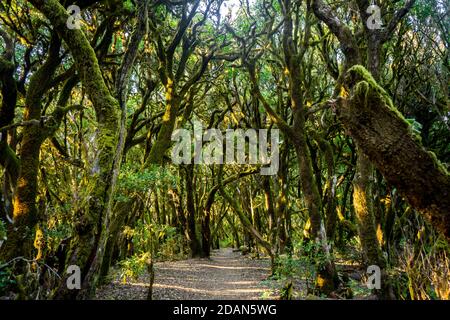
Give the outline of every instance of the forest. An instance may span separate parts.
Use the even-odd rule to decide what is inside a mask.
[[[244,299],[289,300],[450,300],[450,16],[450,1],[444,0],[0,0],[0,300],[102,300],[135,299],[151,300]]]

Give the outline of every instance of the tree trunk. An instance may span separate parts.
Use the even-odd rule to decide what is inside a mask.
[[[388,182],[397,188],[413,207],[421,211],[434,227],[450,240],[450,175],[432,152],[428,152],[422,145],[419,138],[413,132],[409,124],[397,110],[386,93],[362,66],[355,66],[347,73],[346,84],[352,91],[349,99],[340,98],[336,109],[338,116],[346,129],[358,146],[383,175]]]
[[[201,256],[205,258],[206,258],[210,256],[211,241],[211,231],[210,227],[211,213],[211,208],[208,209],[210,210],[203,210],[203,216],[201,220],[202,240],[202,252]]]
[[[17,187],[14,195],[13,208],[13,224],[10,225],[8,232],[8,239],[3,248],[1,254],[2,258],[7,261],[17,256],[23,256],[29,259],[33,259],[33,239],[36,225],[38,221],[38,210],[36,206],[37,188],[39,169],[39,157],[41,145],[46,137],[45,128],[39,124],[24,126],[19,156],[20,160],[17,181]],[[42,66],[35,72],[31,78],[25,102],[24,121],[36,120],[40,122],[41,116],[41,98],[48,89],[49,84],[60,60],[59,53],[61,42],[57,35],[52,35],[48,58]]]
[[[194,175],[194,168],[192,164],[186,166],[186,194],[187,224],[187,228],[189,239],[188,239],[191,252],[191,257],[197,257],[201,256],[201,247],[199,241],[197,237],[196,226],[196,216],[194,200],[194,187],[193,183]]]
[[[151,148],[148,158],[146,163],[160,164],[159,165],[163,164],[163,159],[166,152],[171,146],[171,139],[172,133],[175,127],[179,106],[180,103],[178,98],[174,96],[173,92],[174,88],[173,82],[169,79],[170,80],[166,87],[166,108],[165,112],[163,116],[163,121],[155,142]]]
[[[86,209],[78,213],[78,220],[75,229],[77,233],[72,243],[67,265],[78,265],[82,271],[82,290],[68,290],[66,285],[67,275],[62,278],[60,286],[55,295],[56,298],[86,298],[92,295],[96,284],[96,270],[90,268],[94,265],[100,266],[106,243],[106,237],[101,235],[107,231],[111,209],[111,201],[114,190],[122,152],[118,147],[119,135],[119,114],[120,106],[117,100],[112,97],[104,81],[95,52],[84,34],[81,30],[67,28],[66,23],[69,17],[65,8],[56,0],[31,0],[30,2],[48,18],[55,29],[68,46],[77,66],[83,86],[94,107],[98,124],[97,141],[97,149],[99,153],[92,169],[92,193]]]

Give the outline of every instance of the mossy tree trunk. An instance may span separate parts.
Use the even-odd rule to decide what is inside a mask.
[[[305,38],[299,43],[294,43],[293,39],[299,39],[294,34],[292,15],[295,7],[290,0],[283,0],[282,7],[284,20],[283,25],[283,55],[284,73],[288,81],[289,97],[293,120],[293,126],[289,124],[275,112],[260,91],[255,61],[247,59],[243,61],[248,70],[252,86],[253,94],[259,99],[270,118],[292,143],[294,147],[298,162],[302,195],[310,217],[313,238],[318,244],[319,254],[325,257],[323,264],[317,266],[317,289],[322,292],[328,294],[334,290],[338,283],[337,273],[330,255],[322,214],[322,200],[312,166],[312,159],[307,141],[306,118],[306,107],[303,100],[302,65],[302,60],[308,48],[312,22],[311,15],[311,8],[308,2],[307,11],[307,16],[303,32]]]
[[[0,58],[0,78],[2,102],[0,112],[0,128],[2,128],[12,124],[14,120],[17,97],[17,87],[14,75],[16,68],[13,62],[14,52],[14,48],[13,41],[6,32],[0,29],[0,35],[3,39],[5,43],[4,46],[5,50],[3,55]],[[17,180],[19,169],[19,162],[14,150],[12,150],[8,144],[8,130],[2,130],[0,133],[0,164],[6,171],[5,173],[8,177],[10,184],[14,185]]]
[[[359,147],[382,174],[389,183],[396,187],[412,206],[422,212],[432,225],[448,239],[450,239],[450,176],[445,167],[441,164],[433,153],[427,151],[422,145],[418,137],[416,137],[408,123],[393,105],[386,93],[363,67],[357,66],[348,72],[346,79],[346,86],[352,89],[352,93],[349,99],[339,99],[336,111],[345,128]]]
[[[382,299],[395,299],[390,280],[386,271],[387,262],[382,254],[381,245],[377,235],[377,226],[375,214],[378,199],[374,188],[375,170],[371,162],[366,156],[363,151],[358,148],[358,154],[357,167],[355,178],[359,176],[363,179],[368,180],[366,186],[366,193],[367,211],[362,213],[358,216],[361,242],[365,247],[366,265],[376,265],[380,267],[382,272],[381,289],[374,292]],[[366,64],[373,77],[376,81],[380,81],[380,74],[382,66],[381,58],[383,43],[388,40],[388,37],[382,38],[383,33],[378,30],[372,30],[365,28],[366,39],[367,43],[367,53]],[[365,11],[365,6],[360,2],[360,11],[363,15]]]
[[[169,77],[168,82],[165,86],[166,94],[166,107],[161,126],[156,139],[150,150],[147,160],[148,163],[163,164],[163,158],[166,151],[170,148],[171,144],[171,137],[172,133],[175,128],[176,120],[180,104],[180,99],[174,95],[174,85],[171,79]]]
[[[276,201],[276,215],[276,232],[275,236],[277,241],[279,241],[279,245],[278,245],[280,253],[286,252],[288,253],[292,253],[291,226],[291,218],[290,214],[288,210],[288,193],[287,176],[287,172],[283,172],[283,166],[281,166],[279,173],[279,182],[277,187],[277,191],[278,195]]]
[[[194,199],[194,191],[195,186],[194,181],[194,165],[190,164],[185,166],[186,197],[187,222],[186,229],[187,229],[188,241],[190,249],[190,257],[197,257],[201,256],[201,247],[200,242],[197,235],[196,216],[195,204]]]
[[[376,265],[382,269],[386,266],[376,232],[376,226],[374,210],[375,205],[374,192],[374,175],[375,173],[373,165],[360,148],[357,148],[357,159],[353,184],[353,204],[357,220],[359,235],[363,251],[364,258],[363,262],[365,266]],[[379,40],[377,30],[373,31],[365,28],[368,46],[367,53],[366,64],[374,77],[378,78],[380,70],[381,41]],[[366,10],[361,7],[361,12]]]
[[[42,143],[48,135],[43,125],[39,124],[41,119],[41,98],[49,88],[49,84],[55,71],[58,66],[60,61],[59,54],[59,50],[61,42],[57,36],[52,35],[48,58],[42,66],[35,72],[31,78],[25,101],[24,121],[28,121],[37,120],[36,124],[24,126],[22,133],[22,137],[19,155],[20,161],[13,203],[13,222],[10,226],[8,232],[8,240],[2,249],[1,256],[5,260],[9,260],[17,256],[23,256],[30,259],[33,258],[33,250],[34,230],[39,218],[36,204],[36,200],[38,189],[39,157],[40,149]]]

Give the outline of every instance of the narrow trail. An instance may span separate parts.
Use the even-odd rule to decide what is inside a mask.
[[[153,290],[153,299],[158,300],[174,299],[199,300],[223,300],[227,299],[234,300],[251,300],[260,299],[262,294],[268,288],[260,282],[267,278],[270,272],[268,260],[252,260],[228,248],[213,251],[210,259],[192,259],[170,262],[163,262],[155,264],[155,280]],[[98,290],[97,299],[145,299],[148,288],[146,277],[133,282],[125,284],[115,281],[103,287]]]

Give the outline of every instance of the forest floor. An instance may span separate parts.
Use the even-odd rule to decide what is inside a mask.
[[[250,300],[261,299],[263,295],[271,291],[266,281],[270,273],[270,262],[266,259],[251,259],[238,252],[234,252],[230,247],[213,251],[210,259],[192,259],[177,261],[161,262],[155,263],[155,279],[153,289],[153,299],[158,300],[202,300],[206,299],[215,300],[237,300],[242,299]],[[125,283],[118,279],[98,289],[96,299],[109,299],[114,300],[121,299],[146,299],[148,288],[148,275],[144,275],[136,280]]]

